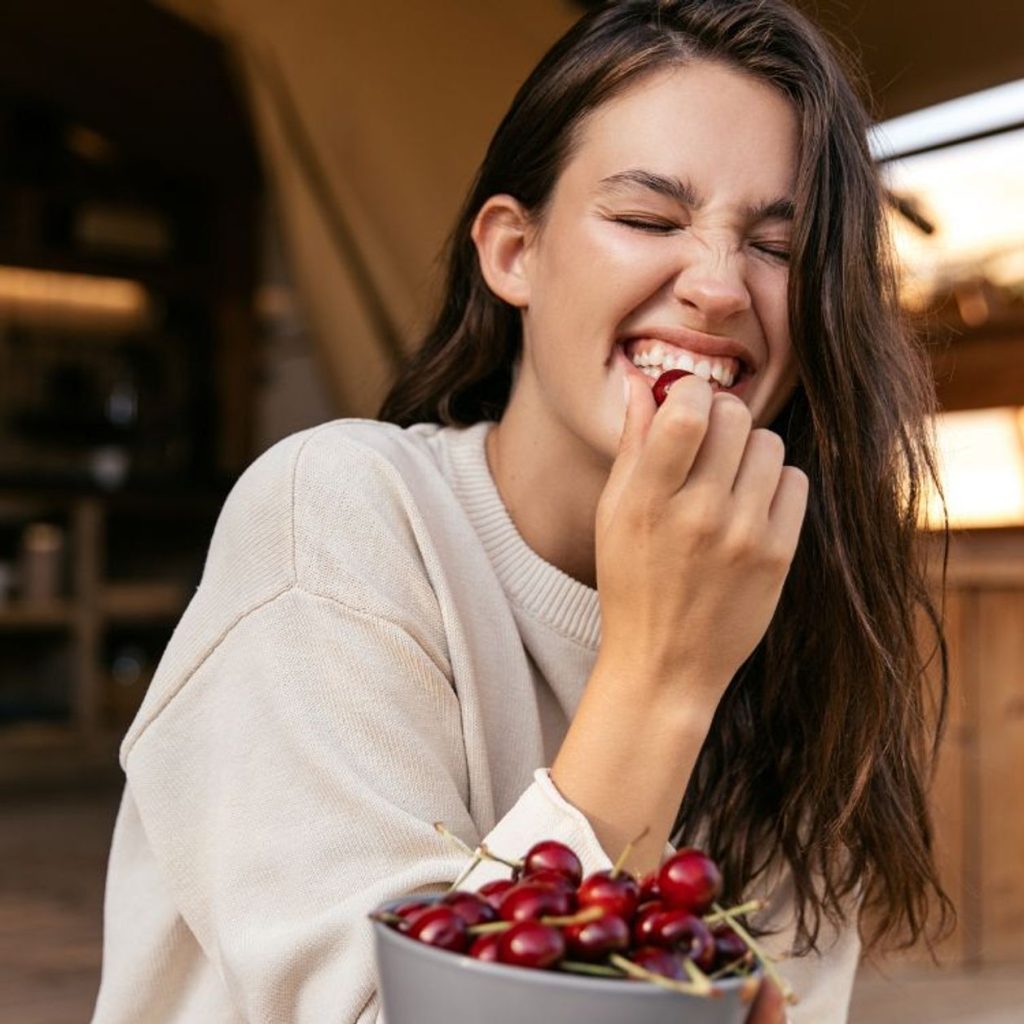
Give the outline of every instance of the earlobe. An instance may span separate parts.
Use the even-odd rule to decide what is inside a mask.
[[[497,296],[516,308],[526,308],[529,302],[529,284],[526,269],[526,260],[529,220],[525,210],[517,200],[507,195],[497,195],[489,198],[477,214],[471,233],[477,249],[482,274],[490,290]]]

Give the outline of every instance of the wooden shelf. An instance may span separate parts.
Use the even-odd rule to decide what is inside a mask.
[[[154,581],[106,583],[101,592],[100,607],[102,616],[110,622],[161,622],[178,620],[188,601],[186,589],[177,583]]]
[[[62,599],[48,602],[15,602],[0,604],[0,632],[25,630],[38,631],[69,628],[74,624],[76,617],[76,609],[71,601]]]

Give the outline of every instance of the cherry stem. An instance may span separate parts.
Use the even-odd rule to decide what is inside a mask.
[[[377,911],[368,915],[371,920],[387,924],[395,924],[400,922],[404,919],[399,915],[385,911]]]
[[[714,987],[706,974],[698,968],[696,964],[688,957],[683,959],[683,966],[693,984],[699,989],[701,994],[705,995],[709,995],[714,991]]]
[[[742,957],[738,958],[718,969],[708,976],[711,981],[719,980],[734,971],[739,972],[742,967],[750,965],[746,954]]]
[[[599,964],[597,964],[564,960],[558,963],[558,969],[572,973],[614,978],[622,978],[625,974],[619,969]]]
[[[752,900],[728,909],[725,911],[711,913],[703,917],[704,924],[713,925],[727,920],[728,915],[736,916],[740,916],[755,912],[759,910],[764,906],[764,902],[760,900]]]
[[[713,904],[714,912],[727,922],[733,930],[745,943],[763,967],[766,975],[777,985],[786,1002],[792,1005],[799,1001],[793,990],[775,968],[772,958],[768,956],[756,941],[734,916],[732,912],[723,908],[717,904]]]
[[[592,906],[569,916],[543,916],[537,919],[541,924],[556,927],[587,923],[603,916],[605,912],[602,907]],[[500,920],[487,922],[471,926],[467,929],[468,933],[474,936],[504,932],[519,922]]]
[[[478,850],[473,853],[471,861],[451,884],[447,891],[452,892],[458,889],[469,876],[479,865],[483,859],[481,852]]]
[[[650,830],[649,826],[645,826],[643,830],[634,838],[628,842],[616,861],[611,871],[610,878],[616,878],[621,871],[627,859],[637,844],[641,841],[649,834]]]
[[[474,851],[457,836],[450,831],[441,821],[433,822],[433,827],[438,833],[451,842],[468,855],[473,855]]]
[[[618,954],[612,953],[609,958],[610,962],[621,969],[624,973],[632,977],[648,981],[660,987],[681,993],[707,997],[709,991],[692,983],[686,983],[671,979],[647,970]]]
[[[524,863],[522,860],[518,861],[512,861],[504,858],[496,854],[487,847],[486,844],[481,843],[479,847],[479,851],[485,859],[500,863],[514,870],[518,871],[522,870]]]

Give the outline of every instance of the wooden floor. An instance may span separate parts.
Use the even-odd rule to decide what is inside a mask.
[[[107,852],[120,792],[110,786],[73,792],[3,795],[0,835],[0,1024],[85,1024],[89,1018],[98,983],[101,954],[102,891]],[[849,1020],[858,1024],[1024,1024],[1024,970],[1005,968],[982,972],[904,973],[888,979],[867,968],[859,975]]]

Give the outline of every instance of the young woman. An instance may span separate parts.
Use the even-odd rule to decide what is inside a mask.
[[[121,754],[128,779],[110,860],[103,980],[94,1021],[378,1021],[379,1005],[367,912],[387,898],[451,884],[465,861],[431,826],[441,819],[466,842],[518,854],[541,837],[568,841],[593,871],[648,826],[630,866],[652,868],[671,844],[701,843],[723,864],[730,901],[760,894],[769,904],[756,920],[800,997],[789,1018],[815,1024],[843,1021],[862,942],[922,933],[931,896],[946,910],[933,863],[925,791],[928,764],[927,697],[914,629],[920,610],[936,621],[912,557],[918,495],[932,468],[923,428],[930,390],[922,362],[901,331],[884,246],[881,193],[866,145],[867,116],[819,33],[780,0],[623,0],[586,16],[554,46],[520,90],[493,140],[452,237],[446,295],[436,323],[374,421],[338,421],[283,441],[247,471],[224,507],[200,588],[173,639]],[[692,370],[657,408],[650,381],[671,365]],[[782,1020],[777,998],[764,996],[750,1020]]]

